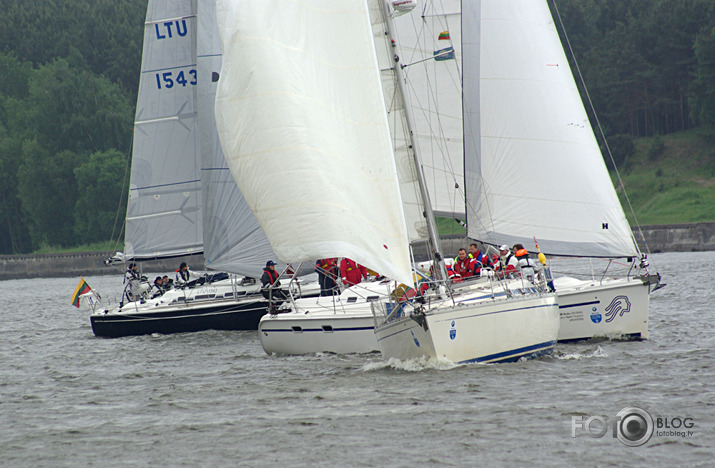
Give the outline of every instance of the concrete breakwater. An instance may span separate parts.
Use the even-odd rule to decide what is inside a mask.
[[[107,275],[123,275],[126,267],[122,262],[107,266],[104,262],[115,252],[103,251],[105,252],[79,252],[65,253],[0,256],[0,280],[38,278]],[[152,273],[159,274],[169,274],[172,278],[180,262],[184,261],[195,270],[203,270],[203,255],[193,255],[172,259],[153,260],[141,262],[142,274],[148,276]]]
[[[105,266],[104,261],[114,252],[75,252],[70,253],[0,256],[0,280],[48,277],[61,277],[107,275],[123,275],[124,264]],[[715,250],[715,222],[701,223],[640,226],[648,250],[653,253],[666,252],[707,251]],[[148,261],[142,263],[143,274],[155,273],[169,274],[176,270],[180,262],[185,261],[195,270],[203,270],[203,255],[193,255],[180,258]],[[443,240],[443,250],[446,256],[455,256],[458,248],[467,246],[470,241],[462,237],[451,236]],[[424,249],[415,248],[415,257],[421,257],[425,255]],[[636,238],[644,251],[642,237],[636,231]]]

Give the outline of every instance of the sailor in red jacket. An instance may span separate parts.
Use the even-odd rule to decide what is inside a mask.
[[[458,252],[457,260],[452,267],[454,272],[459,275],[463,278],[475,276],[477,273],[477,269],[479,265],[475,259],[471,258],[467,255],[466,249],[460,248]]]
[[[347,258],[343,258],[340,263],[340,270],[343,283],[347,286],[352,286],[361,282],[362,280],[367,278],[367,268],[358,264],[352,260]]]

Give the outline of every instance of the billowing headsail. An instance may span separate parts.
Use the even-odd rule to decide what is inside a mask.
[[[276,260],[276,256],[258,222],[246,203],[229,170],[218,139],[214,114],[214,103],[221,65],[221,47],[216,23],[215,0],[199,1],[198,9],[197,67],[200,79],[198,85],[198,122],[201,146],[201,176],[203,189],[204,251],[205,264],[207,268],[251,276],[259,276],[267,260]]]
[[[526,0],[476,0],[462,3],[462,22],[473,26],[463,28],[463,93],[468,232],[469,237],[496,244],[520,243],[533,250],[535,236],[543,252],[555,255],[609,257],[637,255],[631,231],[617,197],[591,128],[546,2]]]
[[[177,256],[202,252],[202,211],[195,96],[197,82],[196,53],[196,1],[158,1],[150,0],[148,6],[145,27],[141,74],[135,120],[130,188],[127,212],[125,240],[125,256],[130,259],[141,259]]]
[[[216,119],[221,143],[233,176],[281,261],[294,262],[334,256],[349,257],[391,278],[411,284],[407,235],[367,6],[353,0],[327,1],[310,0],[299,3],[274,1],[234,2],[226,0],[217,3],[218,28],[221,36],[223,60],[216,100]]]

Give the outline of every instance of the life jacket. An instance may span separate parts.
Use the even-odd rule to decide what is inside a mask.
[[[526,249],[521,249],[516,252],[515,256],[519,261],[524,260],[526,261],[526,266],[533,267],[533,264]]]
[[[343,264],[341,261],[341,268],[340,266],[341,274],[342,278],[344,278],[346,284],[353,285],[357,284],[361,281],[363,276],[367,276],[366,268],[358,264],[354,261],[348,258],[343,258],[345,269],[343,272]]]
[[[521,249],[516,252],[516,257],[519,263],[519,267],[521,268],[525,275],[531,279],[536,272],[536,266],[532,260],[530,259],[528,251],[525,249]]]
[[[453,263],[457,263],[459,261],[459,257],[457,257],[459,256],[455,257]],[[470,253],[468,253],[467,256],[467,258],[473,258],[472,254]]]
[[[459,260],[453,265],[454,271],[463,277],[470,277],[475,275],[476,261],[472,258],[467,257],[463,260]]]
[[[326,259],[322,259],[317,261],[316,264],[317,268],[319,268],[322,272],[327,274],[332,273],[332,271],[336,266],[336,260],[332,258],[328,258]]]
[[[185,282],[189,280],[190,275],[188,269],[185,271],[181,271],[181,269],[180,268],[176,270],[176,278],[184,281]]]
[[[273,271],[268,268],[266,268],[265,270],[264,268],[264,273],[268,273],[269,279],[271,285],[275,283],[278,280],[279,274],[277,271]]]

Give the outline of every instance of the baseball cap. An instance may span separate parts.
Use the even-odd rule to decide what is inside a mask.
[[[511,249],[506,245],[501,245],[499,248],[499,250],[507,250],[507,251]]]
[[[272,261],[268,261],[267,263],[266,261],[266,267],[270,266],[274,266],[276,264]]]

